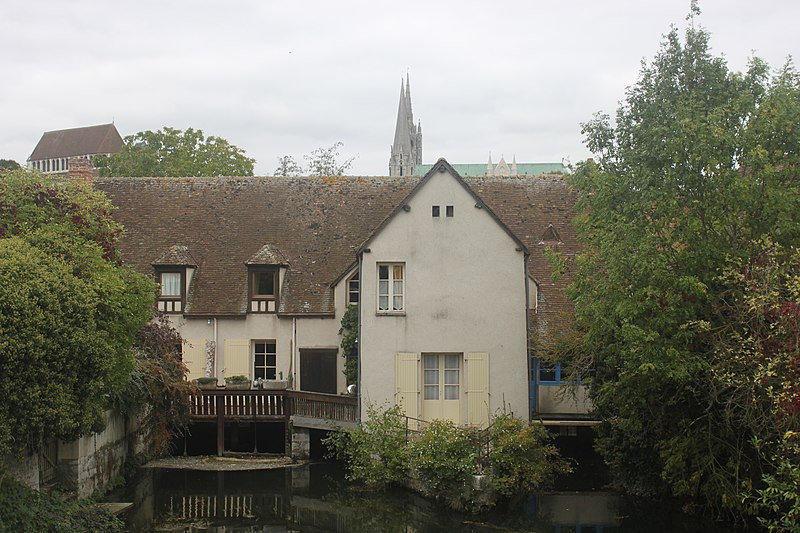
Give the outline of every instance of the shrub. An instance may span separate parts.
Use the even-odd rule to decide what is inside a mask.
[[[530,424],[506,414],[496,417],[488,431],[490,444],[489,461],[492,471],[490,484],[498,493],[506,497],[511,497],[543,488],[552,483],[556,476],[570,471],[568,464],[560,457],[557,448],[548,442],[550,438],[544,426]]]
[[[424,428],[421,434],[412,439],[409,445],[410,451],[409,462],[418,483],[418,490],[425,495],[439,500],[443,499],[449,502],[460,499],[466,488],[471,475],[476,473],[477,460],[475,443],[465,431],[449,421],[435,420]]]
[[[330,456],[346,461],[349,479],[361,481],[372,486],[404,484],[453,508],[474,511],[484,509],[493,503],[488,495],[473,493],[470,482],[472,475],[487,473],[490,486],[498,496],[509,498],[525,494],[549,485],[557,475],[569,472],[569,467],[549,440],[549,435],[543,426],[529,424],[506,414],[496,417],[488,430],[461,429],[448,421],[436,420],[427,424],[421,432],[409,432],[406,419],[398,405],[382,411],[368,406],[368,418],[357,429],[333,433],[323,441],[328,447]]]
[[[244,375],[233,375],[235,376],[230,376],[225,378],[226,383],[227,382],[233,382],[235,383],[251,381],[249,377]]]
[[[398,405],[382,411],[370,405],[367,409],[367,419],[357,428],[347,432],[334,432],[323,441],[329,450],[329,457],[335,457],[346,462],[349,471],[347,477],[351,480],[359,480],[371,486],[383,486],[400,483],[407,478],[409,452],[407,444],[407,435],[406,420]]]
[[[124,524],[107,511],[94,505],[89,501],[66,502],[53,495],[40,493],[0,474],[0,531],[12,531],[22,533],[38,533],[44,531],[59,533],[83,533],[88,531],[98,533],[115,533],[124,531]]]

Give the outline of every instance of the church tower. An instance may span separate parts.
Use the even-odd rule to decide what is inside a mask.
[[[407,74],[404,86],[402,79],[401,83],[400,98],[394,140],[391,150],[389,165],[389,176],[396,176],[413,175],[417,164],[422,164],[422,132],[421,123],[414,124],[411,100],[410,82]]]

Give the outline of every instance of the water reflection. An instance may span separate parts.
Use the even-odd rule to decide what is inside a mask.
[[[728,531],[666,509],[634,509],[612,492],[560,492],[533,496],[522,501],[499,506],[486,514],[477,516],[446,510],[407,491],[376,492],[352,487],[344,479],[343,472],[338,465],[321,463],[273,470],[220,472],[164,469],[145,469],[127,496],[136,503],[128,519],[130,531],[211,532],[403,532],[504,532],[523,531],[569,533],[586,533],[682,531]]]
[[[128,496],[136,503],[128,522],[131,531],[234,532],[277,532],[300,531],[370,532],[509,531],[549,531],[590,533],[616,531],[618,502],[616,495],[602,492],[580,494],[562,493],[543,495],[497,508],[486,515],[476,516],[445,510],[409,492],[401,490],[382,493],[349,487],[339,466],[330,464],[313,464],[273,470],[221,472],[163,469],[144,469]]]

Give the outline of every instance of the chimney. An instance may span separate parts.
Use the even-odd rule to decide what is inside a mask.
[[[68,168],[68,178],[71,179],[80,180],[88,182],[92,182],[94,177],[94,170],[90,160],[86,157],[74,157],[69,159]]]

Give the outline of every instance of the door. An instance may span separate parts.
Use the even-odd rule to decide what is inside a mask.
[[[337,372],[336,358],[338,349],[304,349],[300,348],[300,389],[304,391],[336,394]]]
[[[462,354],[429,354],[422,355],[423,371],[423,418],[427,420],[438,419],[450,420],[456,424],[461,424],[462,370]]]

